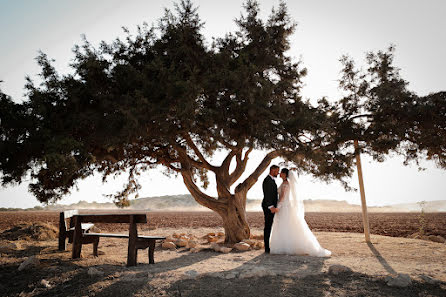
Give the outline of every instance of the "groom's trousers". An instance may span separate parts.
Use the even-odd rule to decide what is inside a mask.
[[[270,251],[269,241],[274,217],[274,213],[271,213],[271,210],[265,207],[262,207],[264,214],[265,223],[264,226],[264,238],[265,252],[269,253]]]

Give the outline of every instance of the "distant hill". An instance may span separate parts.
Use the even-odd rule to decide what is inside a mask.
[[[208,211],[208,209],[200,205],[192,198],[190,194],[175,195],[152,197],[135,199],[130,201],[130,207],[125,209],[139,210],[158,211]],[[361,206],[347,203],[346,201],[326,200],[305,200],[304,203],[306,212],[361,212]],[[81,201],[77,203],[69,205],[63,205],[59,204],[43,207],[44,210],[82,209],[118,209],[113,203],[103,203]],[[380,207],[368,207],[369,212],[420,212],[421,209],[419,203],[411,203],[409,204],[399,204]],[[427,201],[423,209],[427,212],[446,212],[446,199],[439,201]],[[261,200],[247,199],[247,211],[261,211]]]

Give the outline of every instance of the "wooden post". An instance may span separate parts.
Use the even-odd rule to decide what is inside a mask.
[[[365,237],[366,242],[371,242],[370,237],[369,225],[367,209],[363,179],[361,162],[359,149],[358,140],[354,140],[354,144],[356,157],[356,162],[358,174],[359,185],[360,189],[361,201],[363,220],[364,231]]]
[[[128,252],[127,266],[136,266],[137,264],[137,228],[134,216],[132,214],[130,217],[129,231],[129,235]]]

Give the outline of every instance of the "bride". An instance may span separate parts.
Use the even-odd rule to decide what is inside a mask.
[[[286,168],[281,169],[280,177],[284,180],[278,190],[279,196],[278,211],[275,215],[272,227],[270,242],[270,246],[271,254],[296,254],[301,255],[306,254],[311,256],[324,257],[330,256],[331,252],[321,247],[318,241],[309,228],[304,218],[304,208],[303,201],[297,198],[296,187],[297,180],[295,174]]]

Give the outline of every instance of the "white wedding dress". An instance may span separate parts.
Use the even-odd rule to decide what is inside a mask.
[[[321,247],[318,241],[308,226],[304,218],[304,208],[303,201],[296,196],[296,184],[297,180],[294,173],[291,170],[289,173],[288,182],[283,182],[278,190],[280,202],[278,203],[279,212],[275,214],[270,239],[270,254],[308,255],[319,257],[327,257],[331,255],[331,252]]]

